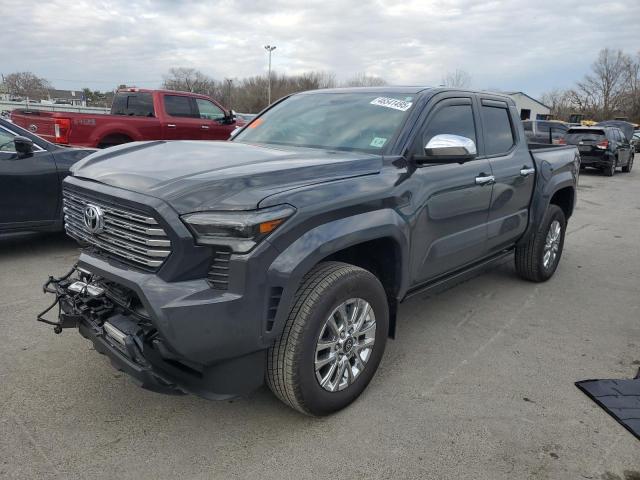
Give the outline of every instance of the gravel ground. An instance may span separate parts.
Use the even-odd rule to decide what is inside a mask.
[[[17,235],[0,237],[0,478],[41,479],[93,478],[286,479],[292,478],[388,479],[640,479],[640,443],[572,384],[586,378],[632,378],[640,366],[640,164],[634,172],[609,178],[587,172],[580,177],[579,204],[569,226],[564,255],[555,277],[544,285],[519,281],[510,262],[436,296],[414,298],[400,306],[397,340],[389,342],[379,372],[361,398],[349,408],[329,418],[309,419],[280,404],[265,387],[249,397],[227,402],[212,402],[191,396],[164,396],[139,389],[72,329],[58,336],[34,319],[48,301],[39,288],[48,274],[63,274],[77,257],[77,247],[62,235]]]

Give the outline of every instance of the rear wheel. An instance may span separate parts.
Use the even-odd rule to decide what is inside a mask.
[[[536,282],[547,281],[554,273],[562,255],[566,226],[566,219],[563,211],[558,205],[550,204],[538,231],[530,237],[527,243],[516,248],[515,257],[516,272],[524,279]]]
[[[384,351],[388,329],[388,307],[386,294],[379,280],[371,273],[364,269],[340,262],[322,262],[306,275],[296,294],[292,308],[281,336],[268,351],[266,379],[270,388],[280,400],[303,413],[317,416],[329,414],[345,407],[355,400],[367,386],[376,371]]]
[[[605,176],[610,176],[608,177],[614,176],[616,169],[616,162],[614,159],[611,164],[605,167],[604,166],[603,172]]]
[[[118,145],[134,141],[130,137],[120,134],[115,134],[113,135],[109,135],[100,140],[99,145],[98,143],[98,148],[107,148]]]

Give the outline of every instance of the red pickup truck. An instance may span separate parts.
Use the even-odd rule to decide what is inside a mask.
[[[227,140],[231,132],[239,125],[231,112],[209,97],[193,93],[162,90],[151,90],[131,88],[118,91],[115,95],[110,114],[96,114],[26,110],[14,110],[11,114],[11,121],[53,143],[86,147],[104,148],[133,141],[148,140]]]

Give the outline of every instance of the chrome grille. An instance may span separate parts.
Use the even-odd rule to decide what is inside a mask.
[[[103,201],[94,199],[65,189],[63,197],[64,218],[66,231],[71,237],[89,244],[108,254],[133,265],[154,269],[158,268],[171,252],[171,243],[165,231],[153,217],[120,206],[116,207]],[[104,215],[104,227],[102,232],[95,234],[90,232],[85,223],[84,216],[85,209],[89,204],[100,208]]]

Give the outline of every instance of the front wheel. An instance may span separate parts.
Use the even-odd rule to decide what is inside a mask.
[[[625,165],[622,169],[623,172],[627,173],[631,172],[633,166],[634,158],[635,155],[632,153],[628,161],[627,165]]]
[[[527,243],[516,248],[515,255],[515,264],[517,273],[524,279],[536,282],[542,282],[548,280],[554,273],[558,265],[563,249],[566,226],[566,219],[563,211],[558,205],[550,204],[538,231],[530,237]]]
[[[281,401],[305,414],[317,416],[326,415],[346,407],[358,397],[366,387],[376,371],[384,351],[388,332],[388,305],[385,290],[376,276],[364,269],[341,262],[324,262],[319,264],[306,275],[296,294],[292,308],[281,336],[268,351],[266,377],[268,386]]]

